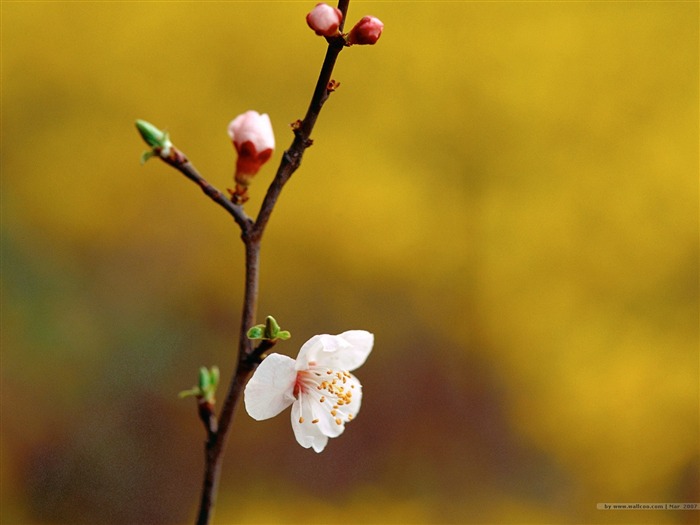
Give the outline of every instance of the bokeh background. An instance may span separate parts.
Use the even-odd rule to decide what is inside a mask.
[[[285,189],[264,238],[259,320],[272,313],[294,337],[277,350],[292,356],[310,335],[362,328],[376,333],[376,349],[357,374],[364,384],[364,406],[357,420],[320,455],[295,444],[287,414],[258,423],[239,410],[226,457],[216,523],[697,523],[698,511],[597,511],[599,502],[698,502],[699,487],[698,234],[698,3],[690,2],[351,2],[348,25],[371,13],[387,25],[378,46],[343,50],[333,77],[342,83],[321,114],[302,166]],[[198,366],[218,364],[226,378],[232,371],[242,295],[243,253],[235,223],[185,178],[156,159],[139,166],[143,145],[132,123],[140,117],[169,130],[174,141],[217,188],[230,186],[235,157],[225,129],[230,119],[249,108],[270,114],[279,144],[272,161],[257,177],[247,209],[254,215],[283,151],[292,141],[289,124],[304,115],[326,48],[303,21],[313,2],[2,2],[2,524],[176,524],[192,522],[199,497],[204,434],[192,399],[178,400],[177,393],[195,384]]]

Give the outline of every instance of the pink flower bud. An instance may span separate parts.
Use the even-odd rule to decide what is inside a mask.
[[[247,111],[234,119],[228,126],[228,133],[238,154],[235,178],[236,182],[245,187],[248,186],[253,177],[259,170],[264,163],[268,161],[272,154],[275,146],[275,140],[270,120],[267,114],[260,114],[255,111]]]
[[[364,16],[352,29],[347,38],[348,45],[372,45],[376,43],[381,35],[384,25],[379,19],[371,16]]]
[[[307,14],[306,21],[310,28],[314,30],[317,35],[322,36],[330,37],[338,35],[338,31],[342,18],[342,12],[338,9],[323,3],[318,3],[311,12]]]

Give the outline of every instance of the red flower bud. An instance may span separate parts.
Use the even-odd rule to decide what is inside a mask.
[[[229,124],[228,133],[238,154],[235,178],[236,182],[244,187],[248,186],[253,177],[259,170],[264,163],[268,161],[272,154],[275,146],[274,134],[268,114],[261,115],[254,111],[249,111],[238,116]]]
[[[348,45],[371,45],[375,44],[381,35],[384,25],[379,19],[371,16],[364,16],[352,29],[347,38]]]
[[[317,35],[322,36],[330,37],[338,35],[338,31],[342,18],[342,12],[338,9],[323,3],[319,3],[315,7],[306,17],[306,21],[310,28],[314,30]]]

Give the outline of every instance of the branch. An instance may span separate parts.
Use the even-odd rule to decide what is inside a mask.
[[[252,227],[253,223],[252,219],[248,217],[241,205],[235,204],[219,190],[213,186],[201,176],[196,168],[190,163],[185,155],[174,147],[172,147],[170,155],[162,160],[179,171],[189,179],[198,184],[205,194],[222,207],[232,216],[243,232],[247,232]]]
[[[337,85],[331,83],[331,76],[338,56],[346,44],[346,40],[341,36],[328,38],[328,47],[315,89],[304,119],[300,122],[295,123],[294,128],[295,137],[289,149],[285,151],[281,162],[274,179],[269,187],[262,204],[253,229],[253,236],[261,238],[277,200],[283,187],[301,163],[305,149],[311,146],[313,142],[310,137],[313,128],[324,103]],[[349,0],[339,0],[338,7],[342,14],[339,30],[342,33],[349,5]]]
[[[247,337],[247,330],[254,325],[257,307],[260,245],[261,239],[273,209],[284,185],[299,166],[305,149],[311,145],[310,135],[323,105],[335,86],[331,81],[331,76],[337,57],[346,44],[342,37],[328,38],[328,48],[305,119],[297,124],[294,129],[295,137],[290,147],[284,154],[275,176],[267,191],[256,220],[250,227],[243,227],[237,218],[243,230],[242,236],[246,249],[246,267],[245,292],[238,347],[238,362],[218,420],[218,431],[207,440],[205,455],[205,475],[197,521],[197,525],[205,525],[209,523],[213,513],[224,452],[234,414],[244,386],[257,365],[261,353],[253,350],[251,342]],[[341,0],[342,7],[344,15],[347,9],[348,0]],[[231,203],[232,209],[240,208]],[[249,224],[246,216],[245,224]]]
[[[305,151],[312,143],[311,134],[317,119],[325,102],[338,85],[331,77],[338,56],[347,43],[341,34],[350,0],[339,0],[338,8],[343,14],[338,36],[327,37],[328,46],[309,106],[303,120],[293,124],[294,138],[288,150],[284,152],[277,171],[266,193],[255,221],[246,214],[242,207],[206,181],[189,161],[186,156],[172,145],[167,134],[144,121],[137,121],[137,126],[142,137],[153,149],[144,155],[143,160],[156,155],[197,184],[208,197],[227,211],[234,219],[241,229],[246,252],[244,301],[238,343],[238,360],[218,420],[213,411],[213,403],[199,403],[199,414],[207,432],[205,447],[205,470],[199,510],[196,523],[200,525],[208,525],[213,515],[224,453],[234,414],[245,385],[260,361],[263,353],[275,343],[261,343],[255,350],[247,335],[256,318],[259,280],[260,243],[274,207],[285,184],[300,165]]]
[[[213,515],[222,465],[223,454],[227,436],[237,403],[243,388],[254,368],[249,366],[242,366],[241,362],[234,374],[222,413],[222,417],[217,433],[209,434],[205,446],[205,470],[200,505],[196,522],[197,525],[208,525]]]
[[[273,180],[265,196],[253,228],[253,236],[261,237],[283,187],[301,163],[304,151],[314,142],[310,139],[311,133],[323,105],[334,88],[331,82],[331,76],[337,57],[345,45],[345,40],[341,37],[328,38],[329,44],[309,107],[303,121],[297,122],[294,126],[295,137],[289,149],[285,151],[281,163]],[[344,7],[347,9],[347,0]]]

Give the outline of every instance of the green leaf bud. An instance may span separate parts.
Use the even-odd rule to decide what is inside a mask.
[[[145,120],[138,119],[136,122],[137,129],[142,138],[152,149],[143,153],[141,159],[142,164],[153,156],[158,155],[166,159],[170,154],[172,146],[168,133],[161,130]]]
[[[279,330],[280,332],[280,327],[276,320],[271,316],[266,317],[265,332],[265,339],[274,340],[278,338]]]
[[[147,144],[153,147],[162,147],[166,139],[167,141],[167,134],[150,123],[144,120],[136,120],[136,126],[141,136]]]
[[[272,342],[289,339],[291,336],[290,332],[280,329],[280,327],[276,320],[272,316],[268,316],[264,325],[262,324],[256,325],[249,329],[247,333],[247,338],[254,340],[264,340]]]
[[[178,398],[183,398],[193,396],[197,397],[199,401],[204,400],[209,403],[213,404],[215,401],[215,392],[219,382],[220,377],[220,373],[217,366],[212,366],[210,370],[205,367],[200,367],[198,375],[198,386],[191,389],[183,391],[178,394]]]

